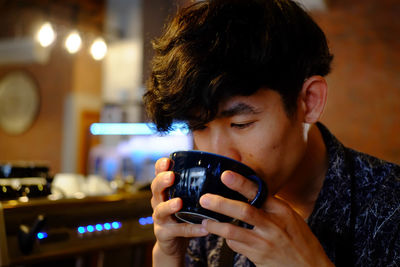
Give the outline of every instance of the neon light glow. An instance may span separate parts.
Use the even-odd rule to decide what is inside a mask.
[[[153,224],[153,218],[150,216],[146,218],[147,224]]]
[[[111,224],[109,223],[105,223],[104,226],[105,231],[106,230],[110,230],[111,228]]]
[[[157,134],[154,124],[146,123],[93,123],[90,127],[90,132],[94,135],[152,135]],[[172,130],[167,135],[188,135],[189,131],[185,123],[175,123],[172,126]]]
[[[115,222],[97,223],[92,225],[82,226],[77,227],[77,231],[79,235],[96,232],[102,232],[111,230],[115,229],[116,230],[121,228],[122,227],[122,223],[118,221],[113,221]],[[48,235],[45,233],[41,233],[40,237],[39,237],[39,233],[38,235],[38,238],[45,238]]]
[[[97,231],[102,231],[103,229],[103,225],[99,224],[95,224],[97,225],[95,227]]]
[[[139,218],[139,224],[143,226],[153,224],[153,219],[150,215],[149,217],[145,217]]]
[[[41,240],[48,237],[48,234],[44,232],[40,232],[38,233],[37,234],[37,238]]]
[[[88,225],[90,226],[87,226],[87,231],[89,232],[93,232],[94,231],[94,227],[92,225]]]
[[[112,222],[112,224],[111,224],[113,229],[119,229],[121,227],[121,223],[119,222]]]

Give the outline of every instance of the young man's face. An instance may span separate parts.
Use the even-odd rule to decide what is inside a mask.
[[[268,184],[270,193],[275,194],[292,174],[304,155],[306,146],[304,125],[301,112],[297,112],[292,118],[287,117],[281,97],[277,92],[267,89],[261,89],[251,96],[239,96],[233,97],[222,103],[219,108],[218,115],[214,120],[205,125],[204,129],[197,130],[193,132],[195,143],[198,149],[230,157],[242,162],[252,168]]]

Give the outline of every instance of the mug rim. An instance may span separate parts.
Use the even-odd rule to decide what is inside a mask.
[[[218,154],[210,152],[199,150],[177,150],[179,151],[175,151],[170,154],[170,156],[171,158],[173,154],[178,153],[190,153],[202,155],[208,155],[213,156],[227,160],[243,166],[246,168],[250,169],[256,176],[257,174],[252,168],[245,164],[241,162],[223,155]]]
[[[192,221],[188,220],[181,217],[180,214],[193,215],[201,217],[203,217],[203,221],[205,219],[212,220],[216,222],[220,222],[219,220],[211,216],[206,215],[198,211],[197,212],[193,211],[184,211],[180,210],[174,214],[179,219],[183,221],[192,224],[196,224]],[[214,212],[215,214],[220,215],[219,213]],[[229,218],[231,217],[221,214]]]

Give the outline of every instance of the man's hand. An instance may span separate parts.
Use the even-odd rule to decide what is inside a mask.
[[[187,237],[198,237],[207,235],[208,233],[202,225],[198,225],[183,223],[178,223],[173,216],[173,214],[182,208],[182,200],[178,198],[168,200],[166,194],[165,190],[174,183],[174,173],[167,170],[171,161],[167,158],[162,158],[157,161],[155,166],[156,172],[156,176],[151,185],[152,195],[151,203],[153,210],[154,231],[157,241],[153,251],[153,266],[161,265],[159,266],[178,266],[183,263],[184,256],[188,242]]]
[[[254,226],[254,229],[247,229],[228,223],[221,223],[210,220],[203,221],[203,224],[209,232],[226,238],[228,246],[236,252],[244,255],[257,266],[333,266],[319,242],[303,219],[285,202],[272,196],[269,196],[260,210],[244,202],[227,199],[217,195],[207,194],[200,199],[200,203],[203,207],[229,216]],[[249,199],[253,199],[257,191],[257,189],[254,183],[234,172],[227,171],[222,174],[221,180],[230,188],[237,191]]]

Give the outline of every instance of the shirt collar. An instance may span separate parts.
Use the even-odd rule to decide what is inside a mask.
[[[317,123],[327,149],[328,159],[328,167],[323,185],[318,197],[313,211],[308,220],[308,222],[311,227],[315,224],[327,223],[333,225],[332,229],[339,233],[344,231],[349,226],[350,220],[349,222],[351,207],[351,177],[349,167],[346,161],[346,149],[340,141],[321,123]]]

